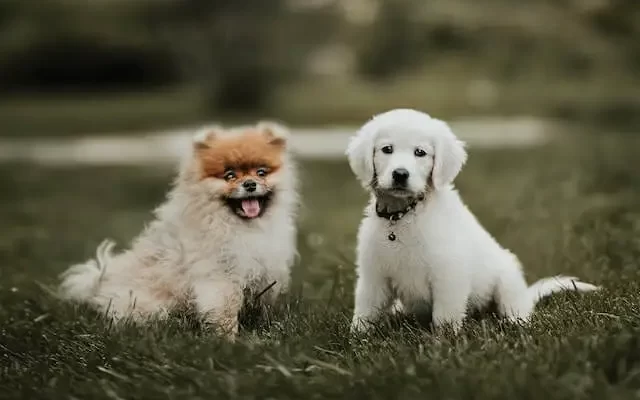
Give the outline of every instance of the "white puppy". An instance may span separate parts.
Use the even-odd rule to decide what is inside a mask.
[[[596,286],[578,281],[574,278],[560,276],[543,279],[530,286],[526,284],[518,257],[500,245],[481,225],[465,205],[451,184],[468,158],[463,143],[457,139],[446,123],[415,110],[397,109],[379,115],[366,123],[352,139],[346,152],[352,171],[372,195],[358,234],[357,259],[357,280],[352,330],[362,330],[396,299],[410,313],[425,304],[430,305],[434,327],[449,325],[455,330],[459,329],[468,311],[485,309],[494,301],[500,315],[512,320],[528,320],[537,301],[544,296],[565,289],[584,291],[596,290]]]
[[[238,315],[247,291],[254,296],[276,283],[261,299],[272,300],[288,287],[290,269],[296,253],[294,217],[297,205],[294,168],[287,149],[287,129],[272,123],[261,123],[254,126],[226,130],[219,127],[204,129],[196,134],[188,155],[181,166],[178,176],[166,202],[155,211],[156,218],[133,242],[131,247],[117,254],[112,253],[113,243],[106,241],[98,247],[96,259],[71,267],[62,275],[61,294],[68,299],[89,303],[114,318],[131,317],[135,320],[142,320],[152,316],[163,316],[174,307],[182,303],[191,303],[210,322],[233,337],[238,330]]]

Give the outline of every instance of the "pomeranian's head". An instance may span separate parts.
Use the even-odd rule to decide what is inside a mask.
[[[188,185],[190,193],[211,202],[217,202],[228,210],[233,215],[244,220],[254,220],[263,217],[273,208],[279,204],[291,204],[295,199],[293,170],[288,152],[288,130],[281,125],[271,122],[261,122],[254,126],[225,129],[218,127],[204,128],[194,136],[191,156],[182,168],[180,179]]]

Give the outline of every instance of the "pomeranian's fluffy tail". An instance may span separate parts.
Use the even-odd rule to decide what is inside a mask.
[[[582,292],[594,291],[599,289],[599,287],[588,283],[580,282],[578,278],[574,277],[560,276],[555,276],[541,279],[530,286],[528,290],[533,300],[534,304],[541,300],[543,298],[557,292],[568,290],[572,290]]]
[[[60,275],[61,282],[59,292],[61,297],[69,300],[84,301],[96,295],[100,283],[106,271],[109,261],[113,256],[112,252],[115,245],[113,241],[106,239],[97,247],[96,254],[96,258],[88,261],[82,264],[73,265]]]

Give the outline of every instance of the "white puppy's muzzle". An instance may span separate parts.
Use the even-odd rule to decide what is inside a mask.
[[[411,197],[423,192],[426,186],[424,179],[419,172],[417,164],[414,158],[403,154],[393,154],[385,164],[381,173],[378,177],[376,191],[381,191],[396,197]]]

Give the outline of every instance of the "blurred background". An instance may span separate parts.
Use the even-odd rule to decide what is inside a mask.
[[[447,119],[484,115],[501,116],[522,115],[631,128],[640,123],[640,4],[635,0],[320,0],[1,0],[0,5],[0,127],[2,136],[130,133],[216,120],[234,122],[269,116],[295,125],[357,124],[386,108],[415,107]]]

